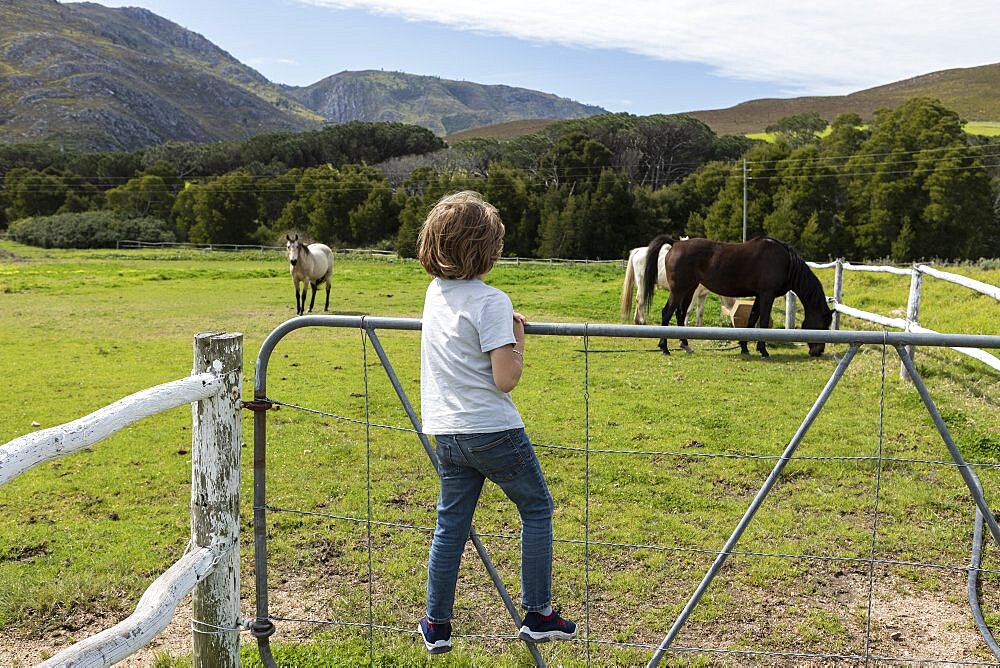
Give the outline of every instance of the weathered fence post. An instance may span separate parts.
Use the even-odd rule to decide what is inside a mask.
[[[836,304],[840,304],[842,301],[844,265],[844,258],[836,258],[833,292],[833,297]],[[835,310],[833,317],[832,330],[839,330],[840,318],[840,312]]]
[[[796,296],[794,292],[788,291],[785,296],[785,328],[790,330],[795,328]]]
[[[241,418],[242,360],[242,333],[207,332],[196,335],[194,343],[194,373],[213,371],[222,377],[225,389],[214,397],[193,404],[191,517],[193,546],[213,548],[217,556],[215,567],[193,590],[193,661],[194,667],[239,668],[240,589],[239,508],[242,435]]]
[[[906,312],[906,331],[911,331],[911,325],[919,325],[919,312],[921,299],[922,283],[923,274],[915,263],[911,267],[911,280]],[[901,380],[908,380],[909,376],[904,365],[901,361],[899,376]],[[909,345],[904,348],[910,360],[914,360],[915,350],[915,346]]]

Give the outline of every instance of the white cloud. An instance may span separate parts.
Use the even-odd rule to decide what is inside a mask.
[[[611,3],[595,0],[495,0],[489,3],[473,3],[466,0],[297,0],[304,3],[342,9],[359,9],[379,14],[555,44],[626,51],[658,59],[706,64],[722,77],[776,83],[790,94],[841,94],[939,70],[982,65],[1000,61],[996,28],[1000,23],[1000,4],[992,0],[841,0],[822,4],[805,0],[641,0],[627,0]]]
[[[257,57],[246,58],[246,64],[255,67],[274,65],[287,66],[296,66],[300,65],[299,61],[289,58]]]

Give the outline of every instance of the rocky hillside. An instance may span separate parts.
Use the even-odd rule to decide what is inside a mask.
[[[264,131],[299,130],[318,125],[323,120],[282,93],[275,85],[201,36],[140,8],[113,9],[90,3],[61,4],[53,0],[1,0],[0,11],[0,142],[51,141],[77,147],[115,150],[136,148],[169,140],[208,141],[245,138]]]
[[[751,100],[726,109],[694,111],[687,114],[705,122],[718,134],[739,134],[761,132],[768,126],[783,118],[802,113],[815,112],[828,121],[843,113],[854,112],[867,120],[879,108],[894,108],[913,97],[928,97],[938,99],[968,122],[1000,122],[1000,63],[977,67],[944,70],[841,96],[824,96]]]
[[[440,136],[472,128],[523,119],[563,119],[584,117],[607,112],[599,107],[586,105],[547,93],[501,85],[488,85],[394,72],[368,70],[340,72],[305,88],[283,88],[287,94],[333,123],[357,120],[402,122],[427,127]]]
[[[534,129],[546,119],[578,118],[605,112],[601,109],[538,91],[384,71],[339,72],[305,88],[274,84],[201,36],[141,8],[107,8],[93,3],[61,4],[55,0],[0,0],[0,143],[49,142],[76,148],[123,151],[172,140],[203,142],[244,139],[263,132],[305,130],[327,122],[394,121],[424,126],[443,136],[471,130],[488,137],[496,124],[502,136]],[[968,121],[1000,121],[1000,63],[981,67],[946,70],[842,96],[752,100],[730,108],[688,112],[721,135],[760,132],[784,117],[812,111],[829,120],[849,111],[868,119],[879,108],[894,107],[916,96],[937,98]]]
[[[0,143],[47,141],[78,149],[127,150],[172,140],[203,142],[244,139],[263,132],[304,130],[328,122],[393,120],[427,127],[439,134],[521,118],[573,118],[605,111],[537,91],[387,72],[341,72],[305,88],[277,86],[203,37],[141,8],[109,8],[91,3],[61,4],[55,0],[0,0]]]

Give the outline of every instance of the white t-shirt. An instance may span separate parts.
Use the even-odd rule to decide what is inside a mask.
[[[489,351],[514,343],[512,303],[506,294],[478,279],[462,280],[434,278],[427,288],[422,319],[421,352],[421,411],[424,432],[429,434],[488,433],[523,427],[524,423],[509,394],[499,390],[494,383]]]

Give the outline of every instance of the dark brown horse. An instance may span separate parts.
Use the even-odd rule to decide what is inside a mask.
[[[676,313],[678,326],[684,326],[685,316],[695,290],[700,283],[716,294],[732,297],[755,297],[747,327],[771,327],[771,310],[775,298],[791,290],[798,296],[804,307],[803,329],[829,329],[834,312],[828,307],[821,283],[802,258],[785,243],[767,236],[742,243],[725,243],[696,238],[674,242],[669,236],[661,235],[650,242],[646,257],[658,257],[660,246],[670,242],[672,248],[665,258],[665,269],[670,296],[662,312],[662,325],[668,325],[672,316]],[[648,262],[643,277],[643,287],[646,303],[650,303],[656,283],[657,266]],[[808,343],[809,355],[818,356],[824,352],[825,343]],[[769,357],[764,341],[757,341],[756,348],[763,357]],[[669,354],[666,339],[661,339],[658,344],[664,354]],[[746,342],[740,341],[742,353],[749,355]],[[687,339],[681,339],[681,347],[689,350]]]

